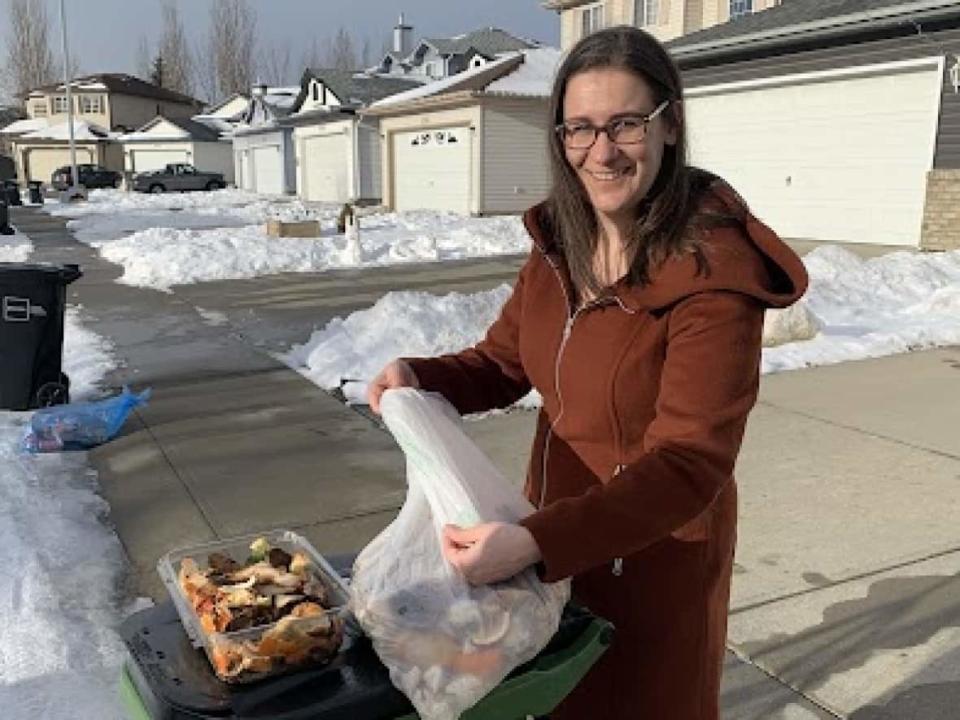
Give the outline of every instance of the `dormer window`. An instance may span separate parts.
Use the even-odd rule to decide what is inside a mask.
[[[60,114],[68,112],[68,108],[66,96],[53,96],[53,114]]]

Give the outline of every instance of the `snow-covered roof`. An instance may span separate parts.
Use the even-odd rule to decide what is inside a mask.
[[[48,118],[29,118],[14,121],[0,130],[0,134],[13,135],[18,135],[36,131],[46,127],[49,123]]]
[[[121,135],[118,139],[123,142],[150,141],[154,142],[175,141],[193,141],[214,142],[220,139],[221,133],[215,128],[211,127],[209,123],[178,118],[168,118],[161,116],[157,116],[134,132]],[[161,131],[156,131],[157,126],[162,126]]]
[[[81,120],[74,120],[74,139],[80,141],[91,141],[115,138],[116,133],[111,133],[99,125]],[[41,128],[22,136],[21,139],[52,140],[69,140],[69,122],[63,122],[58,124]]]
[[[553,80],[563,54],[557,48],[536,48],[504,54],[488,63],[408,91],[391,96],[372,104],[371,108],[383,108],[450,93],[467,90],[502,96],[550,97]]]
[[[495,77],[501,77],[496,73],[506,74],[511,67],[515,67],[522,62],[522,55],[518,53],[508,53],[482,66],[468,69],[464,71],[382,99],[371,104],[371,109],[404,103],[432,96],[469,88],[471,81],[477,80],[490,73]]]
[[[563,56],[560,50],[550,47],[523,50],[524,62],[514,71],[490,83],[483,91],[487,94],[541,97],[550,97],[554,80]]]

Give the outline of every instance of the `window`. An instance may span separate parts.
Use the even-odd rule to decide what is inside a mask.
[[[433,79],[441,78],[440,65],[438,62],[428,62],[425,66],[425,71],[427,76]]]
[[[730,0],[730,20],[749,14],[753,12],[753,4],[752,0]]]
[[[319,84],[315,82],[312,85],[312,99],[315,103],[319,101]]]
[[[53,114],[67,113],[68,111],[66,96],[53,96]]]
[[[653,25],[657,24],[659,20],[660,6],[660,0],[636,0],[635,5],[635,21],[637,26],[641,27]]]
[[[584,37],[602,28],[603,26],[603,6],[601,2],[597,4],[585,7],[582,11],[582,30],[581,37]]]
[[[104,111],[103,95],[80,95],[79,100],[80,112],[86,114],[102,114]]]
[[[36,101],[32,103],[33,117],[46,117],[48,113],[48,107],[47,102],[44,98],[44,100]]]

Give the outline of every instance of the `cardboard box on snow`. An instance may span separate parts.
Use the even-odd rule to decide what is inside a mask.
[[[307,238],[318,237],[320,234],[320,223],[316,220],[294,221],[283,221],[272,219],[267,221],[267,235],[273,237],[292,237]]]

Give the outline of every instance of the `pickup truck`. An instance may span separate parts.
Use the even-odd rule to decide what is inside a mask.
[[[208,190],[217,190],[225,187],[224,175],[220,173],[199,171],[190,164],[182,163],[167,164],[164,169],[137,173],[133,180],[133,189],[142,192],[161,193],[169,191]]]

